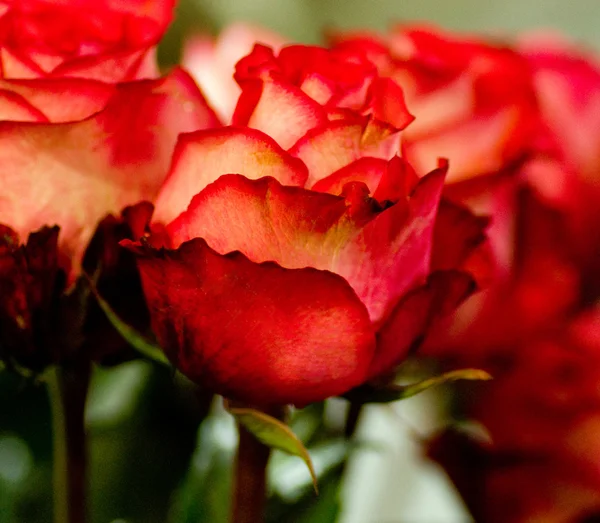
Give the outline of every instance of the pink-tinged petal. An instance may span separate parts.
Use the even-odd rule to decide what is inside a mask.
[[[6,80],[0,81],[0,88],[17,94],[24,98],[37,113],[41,114],[43,118],[34,121],[41,121],[48,120],[54,123],[82,120],[103,109],[106,105],[111,96],[115,95],[115,87],[104,83],[81,79],[37,79],[35,80]],[[19,118],[2,117],[1,119],[15,121]]]
[[[48,120],[45,115],[33,106],[23,97],[16,93],[0,88],[0,121],[40,122],[47,122]]]
[[[110,83],[130,81],[157,77],[159,72],[155,61],[155,50],[148,47],[133,51],[129,50],[118,52],[97,55],[85,56],[63,63],[51,71],[47,76],[58,78],[64,77],[83,78]]]
[[[295,144],[289,151],[292,155],[302,160],[308,168],[309,172],[307,187],[311,188],[316,183],[342,168],[363,157],[368,156],[385,159],[389,159],[397,153],[399,137],[397,133],[390,134],[389,131],[377,131],[370,124],[350,123],[343,120],[333,122],[310,131]]]
[[[203,240],[197,239],[184,244],[176,251],[157,251],[129,245],[136,252],[145,292],[151,312],[153,329],[168,356],[182,372],[195,381],[229,398],[260,405],[293,404],[301,406],[343,393],[363,381],[374,350],[374,335],[365,309],[347,283],[339,276],[309,268],[296,270],[285,269],[273,263],[255,264],[238,252],[223,256],[210,249]]]
[[[377,334],[377,347],[375,356],[369,370],[369,380],[391,373],[405,359],[410,352],[416,350],[426,334],[436,322],[454,311],[475,289],[475,284],[471,277],[467,274],[455,271],[443,271],[433,273],[429,278],[427,284],[411,292],[400,301],[385,324]]]
[[[287,268],[315,267],[321,269],[330,269],[332,253],[356,233],[356,225],[347,219],[347,206],[344,198],[283,185],[272,178],[261,178],[254,181],[239,175],[225,175],[207,187],[194,198],[186,211],[166,227],[173,246],[177,247],[187,241],[197,237],[203,237],[212,248],[222,254],[238,249],[255,262],[274,261]]]
[[[413,140],[410,136],[410,127],[403,139],[402,151],[407,159],[419,173],[427,172],[433,168],[440,156],[450,159],[450,167],[447,181],[451,183],[464,180],[476,176],[500,170],[510,160],[509,145],[523,130],[518,127],[522,124],[522,119],[517,109],[509,108],[485,119],[472,119],[455,126],[451,130],[443,129],[428,136]]]
[[[297,87],[274,78],[246,82],[241,84],[242,92],[232,119],[233,125],[246,126],[262,131],[276,140],[283,149],[288,149],[310,129],[324,124],[328,121],[326,112],[321,106]],[[248,92],[245,91],[248,83]]]
[[[435,213],[443,184],[444,172],[440,171],[429,174],[417,187],[408,204],[394,205],[378,214],[365,186],[357,182],[346,185],[345,198],[293,187],[283,186],[271,177],[253,181],[238,175],[223,176],[195,197],[186,212],[166,227],[174,247],[196,237],[203,237],[210,246],[222,254],[238,249],[255,262],[274,261],[287,268],[312,267],[341,275],[349,282],[369,311],[372,321],[380,322],[403,294],[423,282],[428,271]]]
[[[212,129],[181,137],[174,155],[173,165],[156,201],[155,222],[168,223],[185,210],[194,196],[222,175],[232,173],[240,173],[251,179],[255,179],[270,176],[275,178],[285,185],[294,185],[303,186],[308,175],[303,163],[285,152],[277,143],[268,136],[256,130],[231,127]]]
[[[22,237],[46,224],[57,224],[61,227],[60,246],[63,255],[72,258],[75,273],[83,252],[100,219],[108,213],[118,213],[125,206],[154,197],[167,171],[178,134],[214,124],[214,118],[198,92],[190,91],[193,81],[181,71],[177,70],[162,80],[122,84],[104,110],[84,121],[64,124],[32,124],[3,122],[0,126],[0,163],[6,167],[1,172],[0,221],[9,224]]]
[[[475,216],[469,209],[443,200],[439,207],[434,233],[434,246],[432,256],[432,271],[457,269],[462,268],[472,254],[486,239],[485,231],[489,223],[489,218]]]
[[[266,29],[244,23],[232,23],[219,36],[215,43],[210,37],[194,36],[184,44],[182,64],[192,75],[223,122],[230,123],[241,90],[233,78],[233,72],[236,64],[241,58],[250,53],[255,43],[259,42],[277,50],[284,45],[284,38]]]
[[[407,205],[397,204],[380,213],[362,228],[358,234],[337,254],[330,269],[348,280],[369,311],[372,322],[377,325],[387,317],[393,307],[402,296],[414,287],[423,283],[430,269],[433,230],[445,175],[445,169],[441,168],[425,176],[417,186]]]
[[[398,156],[394,156],[387,164],[387,168],[383,173],[373,195],[376,200],[382,202],[396,202],[405,201],[409,196],[417,185],[419,178],[412,166],[405,160]],[[440,160],[438,163],[438,167],[447,169],[447,162]]]
[[[383,159],[368,157],[359,159],[347,166],[320,180],[313,185],[311,190],[319,192],[324,192],[336,195],[341,195],[344,187],[347,183],[354,182],[362,182],[369,188],[369,192],[373,194],[378,186],[388,167],[388,162]]]
[[[404,94],[400,86],[395,82],[388,78],[377,78],[372,83],[369,90],[370,105],[373,116],[379,120],[390,124],[397,129],[401,130],[408,126],[415,118],[408,110],[404,98]]]
[[[114,82],[144,78],[148,75],[155,77],[158,71],[155,64],[153,47],[158,43],[172,17],[174,1],[152,1],[142,0],[103,2],[92,2],[81,0],[70,2],[46,2],[22,0],[18,2],[10,2],[0,16],[0,44],[3,49],[2,57],[4,78],[28,78],[48,76],[78,76]]]
[[[31,79],[42,77],[44,76],[44,71],[37,66],[36,64],[20,56],[12,50],[2,47],[0,50],[0,57],[2,64],[2,78],[8,78]]]

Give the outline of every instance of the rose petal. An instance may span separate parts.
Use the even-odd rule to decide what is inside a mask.
[[[238,252],[223,256],[210,249],[202,239],[183,244],[177,251],[154,251],[135,247],[145,292],[151,310],[153,329],[168,356],[184,374],[222,395],[248,403],[261,405],[293,403],[300,406],[342,393],[362,382],[373,352],[374,337],[366,311],[352,290],[343,279],[333,274],[312,269],[288,270],[271,263],[255,264]]]
[[[104,83],[80,79],[37,79],[35,80],[22,80],[0,81],[0,88],[17,94],[24,98],[35,112],[42,114],[43,118],[31,121],[43,121],[48,120],[55,123],[81,120],[88,117],[104,108],[107,102],[115,92],[115,87]],[[22,119],[7,116],[1,118],[2,120],[23,121]]]
[[[0,221],[9,224],[21,237],[46,224],[58,224],[61,228],[61,252],[72,258],[75,272],[84,249],[100,219],[109,212],[117,213],[126,205],[153,198],[168,168],[175,142],[179,133],[214,124],[214,115],[206,106],[199,92],[190,88],[194,82],[179,69],[169,76],[158,81],[123,84],[103,111],[84,121],[65,124],[30,124],[5,122],[0,125],[0,162],[5,166],[2,172],[2,192],[0,196]]]
[[[488,218],[475,216],[466,208],[446,201],[442,201],[439,208],[434,233],[434,249],[432,255],[432,271],[441,270],[459,269],[486,239],[485,231],[489,222]]]
[[[45,115],[34,107],[23,97],[16,93],[0,88],[0,121],[42,122],[47,122],[48,120]]]
[[[359,159],[347,166],[320,180],[313,185],[312,190],[318,192],[324,192],[336,195],[340,195],[345,185],[351,182],[362,182],[368,187],[371,194],[374,193],[388,167],[388,162],[383,159],[368,157]]]
[[[474,282],[469,275],[455,271],[442,271],[431,274],[427,284],[415,290],[402,299],[377,335],[377,350],[369,371],[369,380],[390,372],[407,357],[410,351],[416,349],[418,344],[436,321],[454,311],[458,305],[474,291],[475,287]]]
[[[304,185],[308,175],[302,162],[290,156],[268,136],[256,130],[229,127],[220,129],[204,131],[181,137],[174,156],[173,165],[156,202],[155,221],[168,223],[186,209],[193,196],[224,174],[233,173],[243,173],[247,178],[254,179],[269,176],[275,177],[285,185]]]
[[[290,149],[290,154],[299,158],[307,165],[310,174],[306,186],[310,188],[317,182],[364,156],[386,159],[390,158],[398,152],[398,134],[391,134],[387,132],[381,132],[370,136],[366,131],[374,129],[370,126],[342,120],[332,122],[309,132]]]
[[[434,172],[424,178],[415,191],[408,205],[395,205],[377,215],[370,205],[367,187],[357,192],[349,191],[347,199],[297,188],[283,186],[270,177],[252,181],[240,175],[222,176],[193,199],[187,211],[167,227],[174,247],[195,237],[202,237],[221,255],[238,249],[255,262],[274,261],[287,268],[313,267],[334,272],[342,276],[349,282],[368,309],[374,322],[379,322],[399,298],[413,286],[422,282],[427,275],[435,215],[443,183],[443,172]]]
[[[242,91],[237,106],[232,118],[233,125],[245,126],[262,131],[277,141],[282,148],[288,149],[310,129],[324,124],[328,121],[326,112],[321,106],[297,87],[273,78],[260,81],[242,82]]]

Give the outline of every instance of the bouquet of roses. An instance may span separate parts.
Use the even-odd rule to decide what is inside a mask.
[[[0,359],[6,370],[47,381],[53,403],[56,522],[86,522],[87,449],[84,416],[91,373],[139,357],[167,367],[207,397],[218,394],[240,428],[230,518],[235,523],[264,521],[267,462],[274,448],[304,459],[317,488],[320,477],[292,422],[303,412],[337,395],[348,404],[344,438],[351,439],[364,404],[399,401],[441,382],[496,379],[484,385],[462,384],[453,389],[460,417],[478,421],[488,434],[483,441],[453,425],[424,444],[430,456],[444,466],[477,521],[573,521],[600,512],[600,478],[593,455],[599,414],[600,286],[600,70],[593,60],[554,37],[530,36],[508,43],[475,36],[450,35],[431,27],[400,25],[386,34],[330,32],[326,46],[298,45],[266,31],[240,25],[231,26],[216,40],[200,37],[186,41],[181,66],[161,73],[155,51],[174,14],[174,1],[5,0],[0,13]],[[427,363],[428,374],[406,370]]]

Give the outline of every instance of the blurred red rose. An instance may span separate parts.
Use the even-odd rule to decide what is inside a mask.
[[[529,157],[500,182],[474,185],[468,198],[497,207],[493,219],[507,218],[505,226],[496,229],[507,253],[507,271],[490,289],[464,304],[447,327],[437,331],[424,345],[423,353],[444,359],[449,366],[476,366],[485,368],[496,377],[465,404],[465,415],[484,424],[492,440],[480,450],[480,465],[474,474],[458,474],[459,469],[467,470],[467,464],[448,459],[454,447],[438,446],[437,457],[456,479],[478,521],[501,522],[549,521],[566,523],[600,515],[600,478],[597,460],[598,421],[600,413],[598,358],[600,325],[597,305],[600,299],[600,236],[597,225],[600,221],[600,157],[598,151],[600,112],[600,71],[593,58],[548,39],[529,38],[517,48],[528,63],[539,109],[538,130],[529,137]]]
[[[157,76],[154,49],[172,18],[175,0],[94,0],[1,0],[0,5],[0,56],[3,78],[78,77],[114,82]]]
[[[528,62],[516,51],[500,43],[488,42],[476,35],[455,35],[432,27],[397,26],[388,34],[361,33],[335,34],[332,39],[335,48],[350,51],[361,49],[377,67],[381,75],[395,80],[404,88],[408,109],[417,118],[403,136],[403,152],[419,173],[428,172],[439,155],[451,159],[447,182],[451,183],[498,172],[527,153],[529,135],[538,127],[536,103]]]
[[[448,204],[441,216],[448,216],[448,222],[436,220],[445,173],[445,165],[419,179],[409,164],[397,156],[399,133],[413,118],[405,109],[400,86],[380,76],[363,55],[301,46],[284,47],[278,55],[262,45],[237,64],[236,77],[242,90],[233,118],[234,127],[199,132],[181,137],[172,169],[157,200],[152,237],[141,244],[126,244],[136,253],[155,333],[168,356],[186,375],[225,396],[253,404],[305,404],[335,395],[392,372],[435,319],[453,309],[473,288],[473,278],[457,269],[482,241],[485,225],[467,211]],[[459,226],[465,230],[445,252],[436,252],[433,229],[450,231]]]

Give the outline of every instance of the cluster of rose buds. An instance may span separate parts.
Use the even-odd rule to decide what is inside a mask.
[[[445,466],[479,521],[569,521],[600,512],[600,469],[595,459],[600,407],[600,65],[554,37],[538,36],[507,43],[474,36],[456,36],[428,27],[399,26],[386,34],[332,33],[325,47],[288,44],[279,36],[244,26],[231,26],[218,40],[192,39],[184,50],[183,66],[161,76],[155,60],[156,46],[170,22],[175,1],[0,0],[0,233],[0,357],[6,365],[38,371],[51,364],[129,357],[124,343],[100,311],[89,289],[90,280],[120,318],[143,333],[150,328],[171,363],[190,379],[231,400],[255,407],[302,406],[364,386],[385,387],[407,355],[431,356],[449,368],[470,366],[486,369],[496,378],[465,404],[465,415],[482,423],[492,440],[484,446],[449,432],[431,444],[431,454]]]

